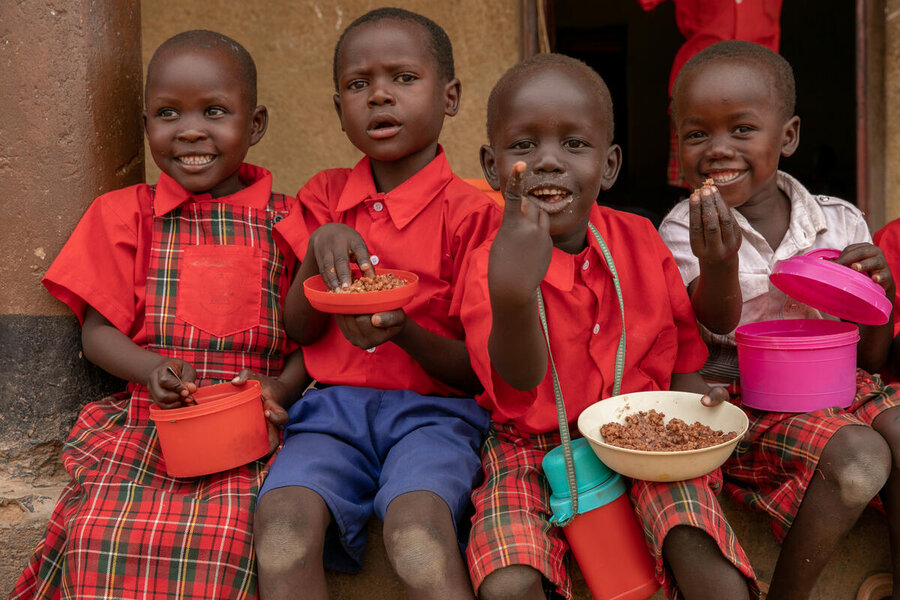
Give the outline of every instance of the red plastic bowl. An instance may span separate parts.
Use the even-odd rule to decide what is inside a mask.
[[[150,407],[150,419],[155,422],[167,473],[173,477],[193,477],[224,471],[244,465],[265,455],[269,450],[267,427],[261,399],[261,386],[257,380],[250,380],[240,387],[228,382],[199,388],[193,395],[198,404],[164,411],[152,403]]]
[[[312,307],[323,312],[335,314],[369,314],[398,309],[407,304],[415,295],[418,289],[418,276],[414,273],[402,270],[388,269],[377,269],[376,274],[392,274],[396,277],[407,281],[406,285],[394,289],[371,292],[343,293],[332,292],[328,289],[320,275],[313,276],[304,281],[304,292]]]

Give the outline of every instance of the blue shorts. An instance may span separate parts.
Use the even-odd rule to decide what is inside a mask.
[[[410,391],[334,386],[308,392],[289,409],[290,424],[285,428],[284,446],[273,463],[259,495],[280,487],[297,486],[311,489],[323,498],[331,512],[335,526],[326,538],[324,562],[327,568],[351,572],[361,569],[367,523],[373,513],[383,520],[387,506],[396,497],[412,491],[430,491],[448,504],[458,536],[466,537],[469,526],[458,527],[470,506],[471,491],[482,479],[480,448],[489,426],[489,414],[472,399],[425,396]]]

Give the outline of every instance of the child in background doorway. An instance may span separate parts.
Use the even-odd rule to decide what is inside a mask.
[[[810,194],[798,181],[778,169],[779,160],[794,153],[799,141],[799,119],[794,113],[795,96],[793,70],[783,58],[765,47],[746,42],[720,42],[695,55],[682,69],[674,86],[673,111],[685,176],[696,189],[708,178],[715,182],[678,204],[664,220],[659,231],[676,258],[711,355],[702,373],[710,379],[730,384],[738,375],[734,330],[738,325],[768,319],[829,317],[786,296],[767,279],[776,262],[820,247],[843,250],[837,262],[868,274],[894,299],[895,284],[882,252],[873,245],[861,211],[843,200]],[[723,469],[729,493],[745,505],[768,513],[782,549],[771,582],[768,600],[807,598],[834,549],[872,499],[881,492],[890,525],[896,578],[900,568],[900,472],[896,458],[900,453],[900,412],[897,393],[862,369],[858,370],[856,398],[848,409],[831,408],[805,413],[773,413],[746,408],[751,428]],[[887,360],[893,324],[878,326],[859,325],[858,365],[873,373]]]
[[[366,155],[353,169],[329,169],[318,174],[299,192],[303,220],[292,215],[285,223],[312,232],[297,254],[305,257],[286,301],[288,331],[302,343],[309,372],[322,386],[305,394],[291,409],[284,445],[261,492],[255,527],[262,597],[275,598],[328,598],[323,566],[353,572],[361,567],[366,525],[373,513],[384,521],[383,536],[388,557],[410,598],[459,599],[474,597],[459,547],[457,529],[465,536],[471,489],[480,476],[479,449],[488,424],[487,413],[470,397],[480,388],[470,366],[459,319],[449,314],[464,257],[499,227],[500,213],[493,201],[453,174],[438,140],[445,119],[458,111],[461,87],[454,73],[452,50],[447,34],[433,21],[404,9],[384,8],[367,13],[349,25],[337,43],[334,56],[335,106],[347,138]],[[419,275],[419,293],[401,310],[362,315],[328,315],[311,308],[302,291],[303,280],[320,273],[331,289],[349,286],[354,261],[364,274],[372,275],[375,266],[401,268]]]
[[[560,55],[542,53],[512,68],[495,85],[488,103],[487,129],[490,143],[480,151],[484,173],[493,188],[505,191],[505,213],[495,240],[473,251],[467,264],[463,293],[454,305],[462,317],[472,364],[486,390],[477,399],[492,412],[493,425],[482,452],[485,483],[472,494],[476,512],[467,555],[471,577],[481,599],[539,600],[547,591],[572,599],[573,590],[564,559],[569,548],[560,528],[551,526],[548,483],[540,468],[544,454],[560,444],[554,387],[547,362],[551,352],[572,428],[582,409],[613,394],[616,353],[624,325],[612,273],[619,273],[626,339],[621,392],[675,389],[705,393],[704,403],[718,404],[728,396],[722,389],[710,390],[697,372],[707,356],[673,258],[648,219],[596,205],[597,197],[615,183],[622,159],[621,147],[613,143],[613,109],[608,89],[598,74],[580,61]],[[755,575],[715,499],[722,480],[719,469],[705,476],[676,483],[631,482],[629,492],[657,566],[657,575],[671,598],[743,600],[757,593]],[[538,296],[545,306],[550,353],[539,316]],[[607,245],[614,270],[603,255]]]
[[[147,70],[144,122],[152,157],[163,173],[155,186],[142,184],[104,194],[91,205],[44,278],[46,288],[75,312],[82,324],[84,356],[112,374],[129,382],[128,391],[85,405],[63,451],[63,462],[72,479],[59,499],[46,534],[12,593],[14,599],[60,597],[184,599],[256,598],[256,581],[251,522],[256,495],[265,473],[265,460],[204,477],[178,479],[167,476],[149,409],[151,402],[165,409],[179,407],[198,385],[259,379],[266,411],[271,423],[286,423],[285,407],[307,383],[301,355],[283,330],[282,301],[297,261],[290,248],[273,237],[273,225],[296,206],[295,199],[271,193],[272,175],[264,169],[243,163],[249,147],[260,141],[267,128],[267,108],[257,105],[255,64],[245,49],[234,40],[212,31],[188,31],[170,38],[155,51]],[[270,428],[270,442],[278,444],[277,430]]]

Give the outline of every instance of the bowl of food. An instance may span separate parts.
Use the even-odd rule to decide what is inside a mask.
[[[358,271],[354,271],[352,285],[347,289],[336,291],[329,289],[320,274],[304,280],[304,292],[312,307],[320,311],[335,314],[369,314],[398,309],[407,304],[415,295],[418,289],[418,276],[412,272],[393,269],[378,269],[374,278],[362,276]]]
[[[712,408],[701,404],[702,394],[670,391],[649,391],[624,394],[599,401],[585,409],[578,418],[578,428],[601,461],[615,471],[630,478],[662,482],[686,480],[710,473],[724,463],[748,428],[749,422],[743,410],[727,401]]]

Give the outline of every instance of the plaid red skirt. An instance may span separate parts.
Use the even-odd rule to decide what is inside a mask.
[[[265,462],[256,461],[246,466],[201,478],[177,479],[166,476],[154,425],[135,416],[148,414],[148,400],[122,393],[85,406],[67,441],[62,461],[73,478],[64,490],[51,517],[47,532],[17,583],[9,599],[88,598],[82,593],[90,589],[90,598],[176,598],[198,600],[217,598],[256,598],[255,557],[252,544],[252,518],[257,492],[264,477]]]
[[[476,590],[490,573],[510,565],[527,565],[542,573],[551,591],[567,599],[573,598],[572,582],[568,572],[568,545],[560,528],[550,524],[549,487],[541,467],[544,454],[561,443],[557,432],[535,435],[521,434],[511,425],[494,424],[481,452],[486,482],[473,492],[474,517],[467,552],[467,560],[473,584]],[[631,485],[630,495],[644,530],[648,547],[655,558],[657,576],[670,599],[680,597],[673,578],[663,561],[661,544],[669,531],[678,524],[701,528],[716,540],[723,554],[755,585],[755,575],[744,552],[726,521],[714,494],[721,488],[721,475],[717,471],[708,476],[689,481],[669,484],[633,481]]]
[[[900,405],[900,393],[892,387],[884,385],[878,376],[872,376],[862,370],[857,370],[857,392],[853,403],[848,408],[828,408],[806,413],[780,413],[760,411],[743,407],[750,420],[748,433],[722,468],[725,478],[725,490],[728,495],[749,508],[768,513],[772,518],[770,525],[779,543],[783,540],[790,528],[817,467],[819,459],[827,443],[841,427],[852,425],[861,426],[871,425],[874,419],[887,409]],[[739,402],[739,395],[732,394],[733,401]],[[878,496],[872,502],[880,508]]]
[[[167,475],[154,424],[150,421],[147,389],[132,383],[127,392],[85,405],[64,446],[63,463],[71,479],[58,501],[44,537],[18,580],[10,599],[100,599],[195,600],[256,598],[256,578],[251,523],[258,491],[265,474],[266,463],[259,461],[220,473],[194,478],[172,478]],[[149,333],[147,347],[161,355],[182,358],[196,367],[200,386],[229,380],[244,367],[275,377],[281,371],[286,343],[279,300],[289,287],[289,272],[270,232],[276,215],[286,210],[285,197],[275,194],[265,208],[192,201],[154,220],[148,275],[145,325]],[[250,326],[221,338],[180,319],[178,283],[192,267],[184,265],[185,250],[193,246],[216,248],[220,245],[251,247],[262,280],[245,282],[253,290],[261,287],[258,313]],[[197,269],[215,272],[200,260]]]

